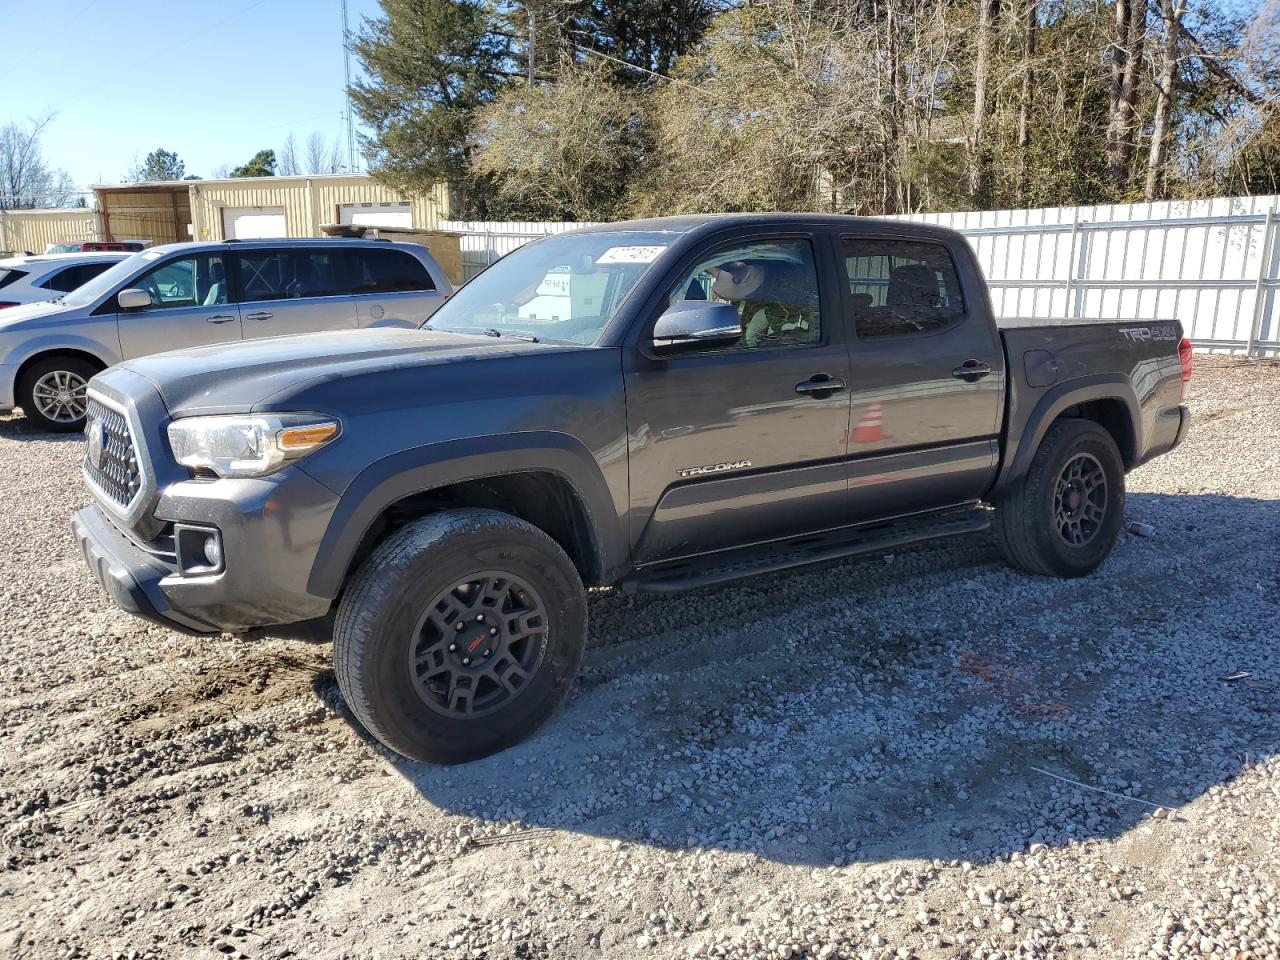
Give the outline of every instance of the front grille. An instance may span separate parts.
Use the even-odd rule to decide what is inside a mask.
[[[142,481],[134,440],[125,416],[90,395],[87,407],[85,472],[91,483],[103,494],[121,508],[127,509],[139,493]]]

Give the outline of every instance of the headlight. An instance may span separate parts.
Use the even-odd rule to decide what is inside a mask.
[[[338,421],[305,414],[264,414],[260,415],[199,416],[176,420],[168,425],[169,442],[177,462],[193,470],[209,471],[220,477],[255,477],[267,475],[321,447],[339,434],[340,427]]]

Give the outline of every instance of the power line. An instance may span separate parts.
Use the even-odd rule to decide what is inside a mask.
[[[88,86],[64,99],[50,108],[51,112],[89,92],[100,89],[112,81],[126,75],[136,73],[137,68],[167,55],[178,48],[245,14],[266,2],[266,0],[254,0],[256,1],[221,20],[217,21],[147,57],[140,60],[131,61],[129,66],[119,72],[97,80],[92,86]]]

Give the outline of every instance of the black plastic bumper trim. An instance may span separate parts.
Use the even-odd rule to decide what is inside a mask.
[[[159,580],[174,572],[158,563],[151,555],[134,544],[103,517],[97,507],[86,507],[72,517],[72,529],[89,567],[99,583],[119,608],[142,619],[191,635],[203,636],[222,633],[219,628],[188,617],[172,609],[159,586]]]

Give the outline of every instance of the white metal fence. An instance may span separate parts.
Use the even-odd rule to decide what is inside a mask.
[[[958,230],[968,238],[989,280],[996,315],[1041,318],[1047,323],[1086,319],[1178,319],[1198,349],[1280,357],[1280,196],[1198,201],[913,215],[902,219],[935,223]],[[535,238],[584,226],[576,223],[452,222],[443,227],[461,232],[464,270],[468,280],[498,257]]]

